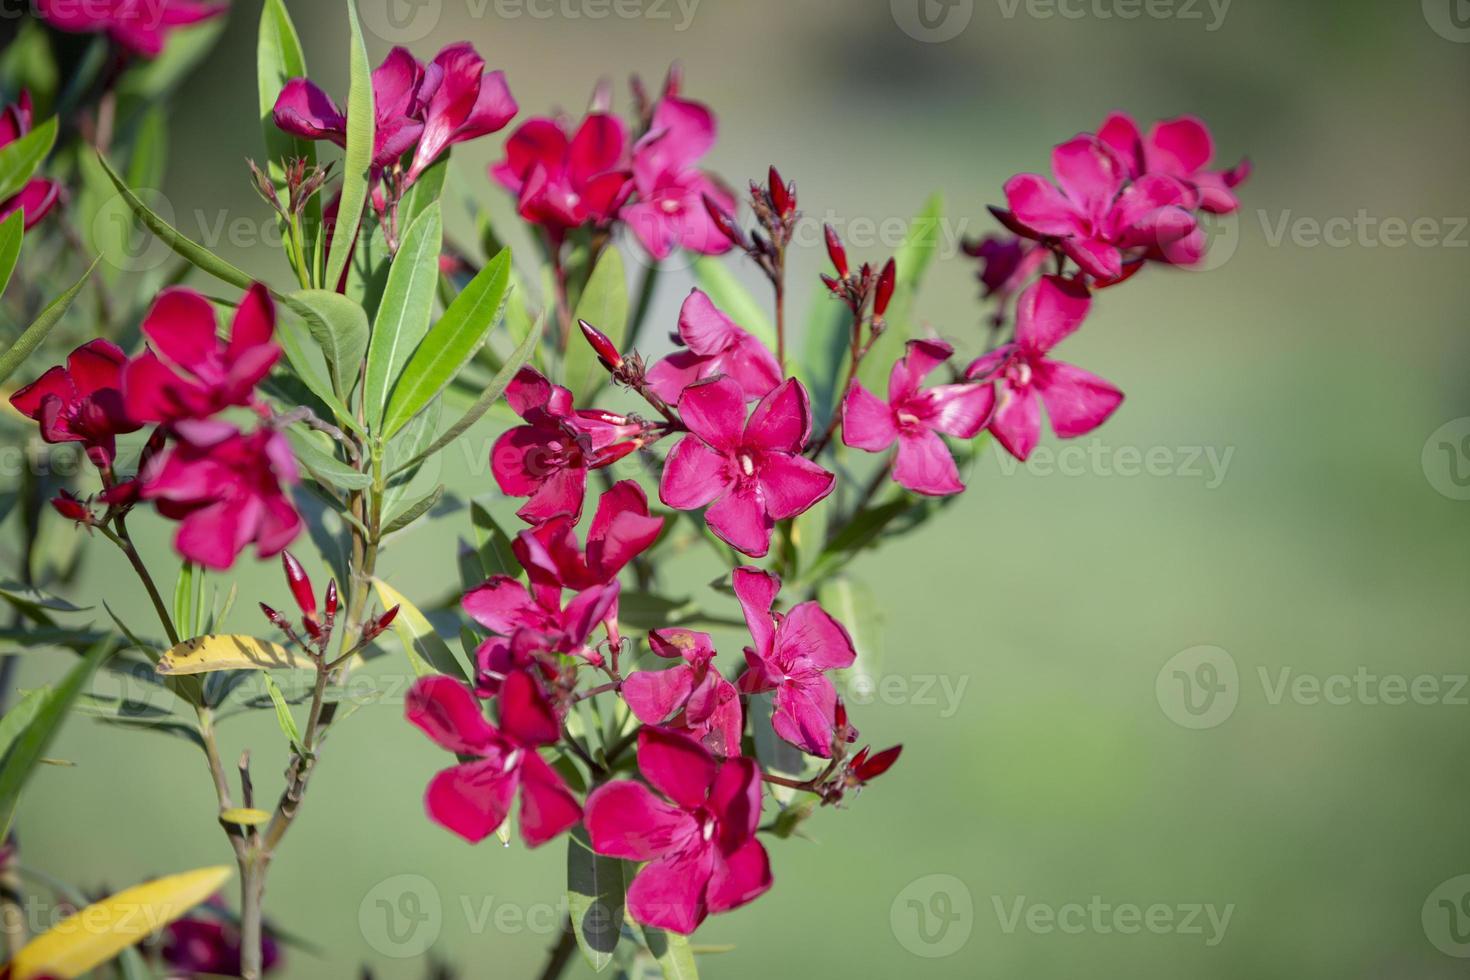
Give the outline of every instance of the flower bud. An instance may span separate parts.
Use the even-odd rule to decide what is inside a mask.
[[[868,757],[866,747],[854,759],[850,767],[850,772],[860,782],[865,783],[884,773],[897,761],[902,749],[902,745],[897,745]]]
[[[610,372],[615,372],[623,366],[623,357],[614,344],[606,335],[586,321],[579,319],[579,324],[583,335],[596,353],[603,364]]]
[[[792,188],[783,181],[776,167],[772,164],[768,171],[768,190],[773,208],[779,216],[787,216],[795,209],[795,200]]]
[[[828,223],[824,228],[827,251],[839,278],[846,278],[849,273],[848,261],[846,251],[835,229]]]
[[[86,503],[67,490],[62,490],[59,495],[50,501],[54,509],[63,517],[81,524],[92,524],[92,514]]]
[[[395,605],[381,615],[375,620],[364,628],[361,642],[365,644],[370,642],[387,629],[395,619],[400,607]]]
[[[335,579],[330,580],[325,593],[325,616],[329,622],[333,619],[338,609],[338,591]]]
[[[640,447],[642,441],[634,440],[609,446],[595,454],[588,462],[588,469],[598,469],[607,467],[630,455]]]
[[[738,246],[745,247],[745,238],[743,233],[732,217],[712,198],[707,194],[702,195],[704,205],[709,216],[716,227],[729,241]]]
[[[309,619],[315,619],[317,609],[316,600],[310,580],[303,566],[289,551],[282,551],[282,564],[287,580],[296,602],[302,613]]]
[[[874,316],[881,317],[885,314],[894,292],[896,276],[896,268],[894,259],[890,258],[882,269],[878,279],[873,308]]]
[[[271,624],[284,631],[289,632],[290,626],[286,619],[277,611],[262,601],[259,606]]]

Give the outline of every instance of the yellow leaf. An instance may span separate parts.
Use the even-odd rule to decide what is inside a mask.
[[[252,808],[232,808],[221,811],[219,818],[222,822],[246,826],[258,826],[266,823],[271,817],[270,813],[263,810]]]
[[[22,948],[9,965],[15,980],[51,975],[69,980],[89,972],[183,915],[210,897],[233,874],[231,868],[220,865],[172,875],[123,890],[64,919]]]
[[[221,670],[244,669],[311,669],[315,666],[307,655],[270,642],[243,635],[207,635],[184,641],[167,651],[155,666],[157,673],[167,675],[197,674]]]

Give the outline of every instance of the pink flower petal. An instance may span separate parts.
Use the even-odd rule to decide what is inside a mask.
[[[904,433],[900,438],[892,476],[899,484],[917,493],[933,496],[943,496],[961,492],[964,487],[951,451],[938,434],[926,428]]]
[[[699,831],[695,820],[681,809],[659,798],[643,785],[629,780],[613,780],[599,787],[590,794],[586,802],[584,821],[594,849],[599,854],[634,861],[652,860],[683,847]]]
[[[306,78],[293,78],[286,82],[278,96],[272,112],[276,126],[286,133],[309,140],[329,140],[342,146],[345,142],[346,122],[344,114],[323,90]]]
[[[924,407],[923,421],[926,426],[944,434],[963,439],[973,438],[986,424],[994,403],[994,391],[991,385],[956,383],[927,389],[921,397]]]
[[[1094,137],[1083,135],[1055,147],[1052,155],[1053,169],[1062,192],[1075,204],[1080,212],[1096,220],[1106,212],[1121,189],[1127,176],[1127,166],[1111,148]]]
[[[774,523],[767,511],[767,505],[761,487],[737,484],[705,511],[706,524],[716,535],[736,549],[752,557],[764,557],[768,552]]]
[[[498,575],[463,595],[462,606],[467,614],[479,624],[499,634],[510,636],[518,628],[540,620],[545,615],[521,583],[507,576]]]
[[[1024,292],[1018,300],[1017,313],[1016,340],[1025,350],[1037,353],[1046,353],[1078,328],[1085,319],[1090,309],[1091,301],[1089,292],[1080,281],[1056,276],[1044,276]]]
[[[560,726],[553,708],[532,677],[524,671],[515,671],[508,675],[502,683],[497,700],[501,732],[512,741],[523,746],[538,746],[556,742],[560,736]]]
[[[752,837],[744,842],[732,853],[716,859],[707,892],[708,911],[715,913],[729,911],[748,903],[768,891],[773,883],[768,854],[760,842]]]
[[[1060,438],[1069,438],[1085,434],[1100,426],[1123,402],[1123,393],[1104,379],[1067,363],[1049,360],[1041,363],[1035,375],[1034,384],[1044,403],[1053,430]]]
[[[732,584],[757,651],[763,657],[769,652],[774,633],[771,611],[781,586],[781,580],[772,574],[751,566],[744,566],[732,572]]]
[[[708,802],[709,810],[717,817],[719,825],[718,843],[725,849],[734,851],[742,841],[754,837],[760,821],[762,796],[762,782],[756,760],[741,757],[728,760],[721,764],[710,791]]]
[[[831,757],[831,745],[835,724],[836,691],[831,682],[825,676],[817,675],[798,683],[789,681],[777,687],[775,697],[775,709],[772,715],[772,726],[778,736],[810,754],[825,758]]]
[[[181,287],[172,287],[162,292],[144,319],[141,330],[162,356],[176,365],[190,369],[209,363],[217,354],[219,347],[216,337],[216,317],[210,302],[200,293]]]
[[[790,610],[782,624],[777,644],[783,654],[794,652],[807,663],[819,670],[842,669],[853,665],[856,654],[851,638],[844,627],[814,601],[808,601],[799,604]]]
[[[709,447],[698,438],[691,435],[683,438],[668,455],[660,483],[660,499],[666,505],[677,510],[693,510],[705,506],[725,492],[731,482],[728,459]]]
[[[1064,236],[1076,234],[1083,230],[1077,210],[1048,180],[1036,174],[1020,174],[1009,179],[1004,187],[1008,205],[1016,220],[1027,229],[1039,235]]]
[[[690,431],[715,450],[728,454],[738,446],[746,420],[744,393],[739,383],[728,377],[722,377],[693,384],[685,389],[680,399],[678,407],[683,420]]]
[[[522,838],[528,846],[534,848],[551,840],[575,826],[582,819],[582,809],[559,775],[535,751],[529,751],[523,756],[520,768],[521,800],[519,826]]]
[[[784,520],[799,515],[827,496],[835,486],[835,476],[813,461],[802,456],[782,453],[772,453],[764,456],[759,469],[759,482],[764,497],[766,513],[774,520]]]
[[[432,820],[471,843],[478,843],[492,834],[504,821],[509,812],[519,781],[517,768],[506,769],[502,759],[496,758],[447,768],[435,775],[430,782],[425,795],[426,810]]]
[[[484,755],[499,744],[499,735],[484,715],[481,704],[464,685],[449,677],[432,675],[419,678],[410,690],[405,703],[405,717],[442,748],[460,755]]]
[[[871,452],[879,452],[888,448],[898,436],[898,429],[889,404],[879,399],[860,384],[855,382],[844,401],[842,408],[842,438],[845,445]]]
[[[633,672],[626,677],[621,688],[622,695],[629,707],[641,723],[657,726],[667,721],[688,699],[692,689],[693,669],[685,663],[668,669]]]
[[[654,860],[647,865],[637,874],[627,892],[627,908],[633,919],[641,924],[685,935],[692,933],[708,914],[705,897],[714,859],[714,849],[705,845]]]
[[[745,428],[744,442],[747,447],[763,450],[792,453],[800,452],[809,436],[811,427],[811,415],[809,399],[805,388],[796,378],[787,380],[767,394],[755,407]]]
[[[689,810],[703,805],[708,796],[717,771],[717,764],[713,756],[695,740],[682,733],[666,728],[646,727],[640,731],[638,739],[638,762],[640,771],[653,787],[678,804]]]
[[[923,380],[953,354],[953,347],[945,341],[920,339],[907,342],[905,355],[896,362],[890,374],[888,397],[890,403],[895,404],[917,393]]]
[[[1157,123],[1152,129],[1146,142],[1149,169],[1181,178],[1187,178],[1206,167],[1214,153],[1213,142],[1206,125],[1196,116],[1184,116]]]
[[[998,406],[989,424],[989,429],[1006,450],[1018,459],[1024,462],[1039,441],[1040,429],[1039,408],[1034,393],[1030,387],[1018,387],[1003,381],[999,395]]]

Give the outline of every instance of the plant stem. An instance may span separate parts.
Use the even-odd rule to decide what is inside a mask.
[[[569,916],[564,922],[563,929],[555,946],[551,948],[545,965],[540,975],[540,980],[557,980],[567,968],[576,949],[576,939]]]

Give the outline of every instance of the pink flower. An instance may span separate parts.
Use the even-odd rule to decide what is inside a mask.
[[[1056,238],[1062,250],[1089,275],[1101,280],[1112,280],[1123,274],[1124,253],[1143,255],[1146,250],[1162,248],[1193,233],[1198,225],[1188,209],[1192,192],[1177,179],[1161,174],[1146,174],[1129,183],[1129,164],[1112,148],[1094,136],[1083,134],[1053,149],[1053,167],[1059,188],[1037,174],[1022,174],[1011,178],[1004,186],[1015,229],[1034,237]]]
[[[41,436],[48,443],[81,442],[91,462],[101,469],[111,468],[116,452],[115,435],[137,431],[142,426],[126,410],[120,384],[122,369],[127,360],[122,350],[108,340],[96,339],[76,348],[68,357],[66,366],[53,366],[34,382],[12,394],[10,402],[19,413],[39,423]]]
[[[621,481],[602,494],[587,534],[586,552],[577,545],[576,520],[568,514],[555,515],[536,527],[520,532],[514,545],[516,555],[534,583],[581,590],[605,584],[615,579],[620,570],[652,544],[662,530],[664,518],[650,516],[646,497],[642,489],[633,481]]]
[[[642,774],[662,796],[631,780],[615,780],[600,787],[588,797],[585,820],[593,848],[599,853],[632,861],[648,862],[636,875],[627,892],[627,910],[641,924],[688,935],[710,914],[733,910],[764,894],[773,883],[767,853],[755,836],[761,809],[761,776],[754,761],[743,756],[720,761],[687,734],[647,727],[639,733],[638,761]]]
[[[1097,138],[1115,150],[1128,166],[1128,176],[1133,180],[1150,173],[1166,175],[1183,182],[1191,193],[1185,205],[1223,214],[1235,211],[1240,205],[1232,189],[1247,180],[1250,173],[1250,161],[1244,160],[1228,171],[1211,171],[1206,169],[1214,154],[1213,140],[1207,127],[1198,117],[1188,115],[1155,123],[1146,136],[1142,135],[1136,122],[1128,114],[1116,112],[1109,115],[1097,133]]]
[[[485,839],[504,822],[519,789],[521,802],[518,826],[527,846],[537,847],[573,827],[581,817],[581,808],[558,774],[539,756],[538,747],[557,742],[561,729],[552,707],[531,677],[518,671],[506,678],[498,699],[500,724],[498,729],[483,716],[479,702],[462,684],[446,676],[420,677],[408,695],[405,713],[408,720],[427,734],[436,744],[456,754],[477,759],[442,770],[430,781],[424,798],[429,818],[473,844]]]
[[[218,340],[215,310],[207,298],[187,288],[175,287],[160,293],[140,328],[152,347],[127,365],[122,378],[128,413],[138,420],[160,422],[207,417],[227,407],[252,404],[255,385],[266,376],[282,352],[274,340],[275,308],[267,288],[257,282],[243,297],[233,319],[228,343]]]
[[[550,666],[551,654],[561,653],[581,657],[591,664],[600,665],[604,659],[589,641],[599,624],[614,630],[620,586],[616,581],[582,590],[563,606],[561,585],[533,581],[530,589],[510,576],[496,575],[463,595],[462,606],[471,618],[497,635],[485,640],[476,651],[479,671],[477,686],[482,693],[493,693],[509,672],[538,665]]]
[[[994,403],[994,392],[989,386],[966,383],[920,388],[922,380],[953,354],[953,348],[940,340],[909,341],[906,354],[894,364],[889,381],[888,400],[884,402],[855,382],[843,403],[843,441],[850,446],[870,452],[886,451],[897,440],[898,448],[893,469],[893,479],[914,492],[936,496],[957,493],[964,489],[953,456],[940,434],[970,440],[984,427]]]
[[[733,585],[755,645],[744,650],[749,670],[739,678],[741,690],[747,693],[774,691],[773,729],[782,738],[812,755],[830,758],[836,722],[837,697],[835,688],[825,671],[850,667],[857,656],[847,631],[814,601],[800,603],[783,616],[772,610],[782,583],[778,577],[754,567],[742,567],[733,572]]]
[[[517,114],[518,108],[501,71],[485,71],[485,62],[469,42],[445,46],[428,66],[421,94],[424,104],[424,124],[423,133],[408,174],[408,181],[413,181],[450,146],[499,131]]]
[[[743,719],[738,690],[711,664],[715,653],[709,634],[678,628],[652,630],[648,636],[649,646],[657,656],[682,661],[668,669],[637,671],[629,674],[622,684],[621,693],[635,716],[644,724],[665,726],[682,731],[701,742],[708,750],[722,757],[740,755]]]
[[[797,516],[825,497],[834,486],[834,475],[800,455],[810,434],[811,418],[807,393],[798,380],[788,379],[763,397],[746,421],[744,391],[733,378],[719,377],[688,386],[679,401],[679,411],[690,432],[669,452],[660,486],[660,498],[666,505],[684,511],[710,505],[704,517],[712,532],[738,550],[755,558],[767,554],[774,522]]]
[[[1025,461],[1039,440],[1040,422],[1037,395],[1045,406],[1053,430],[1062,439],[1087,434],[1103,423],[1120,406],[1124,395],[1109,382],[1069,364],[1047,358],[1048,352],[1083,323],[1092,302],[1086,288],[1077,280],[1048,275],[1026,290],[1018,301],[1015,341],[974,361],[966,371],[968,379],[993,380],[1000,386],[998,405],[989,422],[989,429],[1010,454]]]
[[[753,335],[741,327],[715,306],[706,293],[693,288],[681,307],[677,333],[688,349],[674,352],[658,362],[648,371],[647,379],[656,394],[672,404],[677,402],[686,388],[697,381],[725,374],[740,383],[747,401],[762,398],[783,381],[781,369],[774,355]]]
[[[519,126],[506,143],[506,159],[490,167],[491,176],[518,198],[518,211],[525,220],[544,227],[558,243],[569,230],[589,223],[606,225],[616,217],[632,186],[626,160],[627,132],[622,120],[603,112],[589,113],[574,134],[569,135],[563,121],[549,118],[533,118]]]
[[[661,99],[653,114],[650,130],[634,147],[632,168],[638,200],[623,209],[622,217],[654,259],[665,259],[677,246],[702,254],[722,254],[733,246],[729,239],[715,226],[703,201],[706,194],[728,213],[735,211],[735,196],[695,166],[715,143],[716,125],[713,113],[704,105],[670,95]]]
[[[116,43],[129,52],[151,59],[162,53],[169,33],[174,29],[221,15],[228,9],[228,4],[198,2],[194,0],[37,0],[37,12],[52,26],[63,31],[78,33],[104,32]]]
[[[298,482],[297,464],[285,437],[266,428],[247,435],[225,422],[184,420],[174,425],[178,441],[150,462],[140,477],[142,498],[153,500],[162,516],[182,522],[175,538],[175,549],[187,559],[210,568],[228,569],[242,550],[254,542],[258,558],[267,558],[286,548],[302,529],[302,521],[281,485]]]
[[[34,176],[19,192],[0,202],[0,220],[6,219],[19,208],[24,212],[24,227],[27,231],[41,221],[57,202],[62,187],[58,182]],[[32,106],[29,92],[22,90],[17,102],[6,106],[0,116],[0,147],[6,146],[28,134],[32,127]]]
[[[982,298],[995,298],[1004,301],[1024,287],[1041,270],[1051,252],[1040,244],[1012,234],[1004,235],[990,235],[977,242],[968,240],[962,245],[966,254],[980,261],[978,277],[982,285]]]
[[[509,496],[531,498],[516,513],[528,523],[538,524],[562,513],[579,520],[588,471],[621,458],[612,447],[642,433],[642,425],[608,413],[593,410],[574,412],[571,391],[548,381],[532,368],[522,368],[505,391],[508,403],[527,424],[508,430],[499,437],[491,449],[491,470],[502,491]]]

